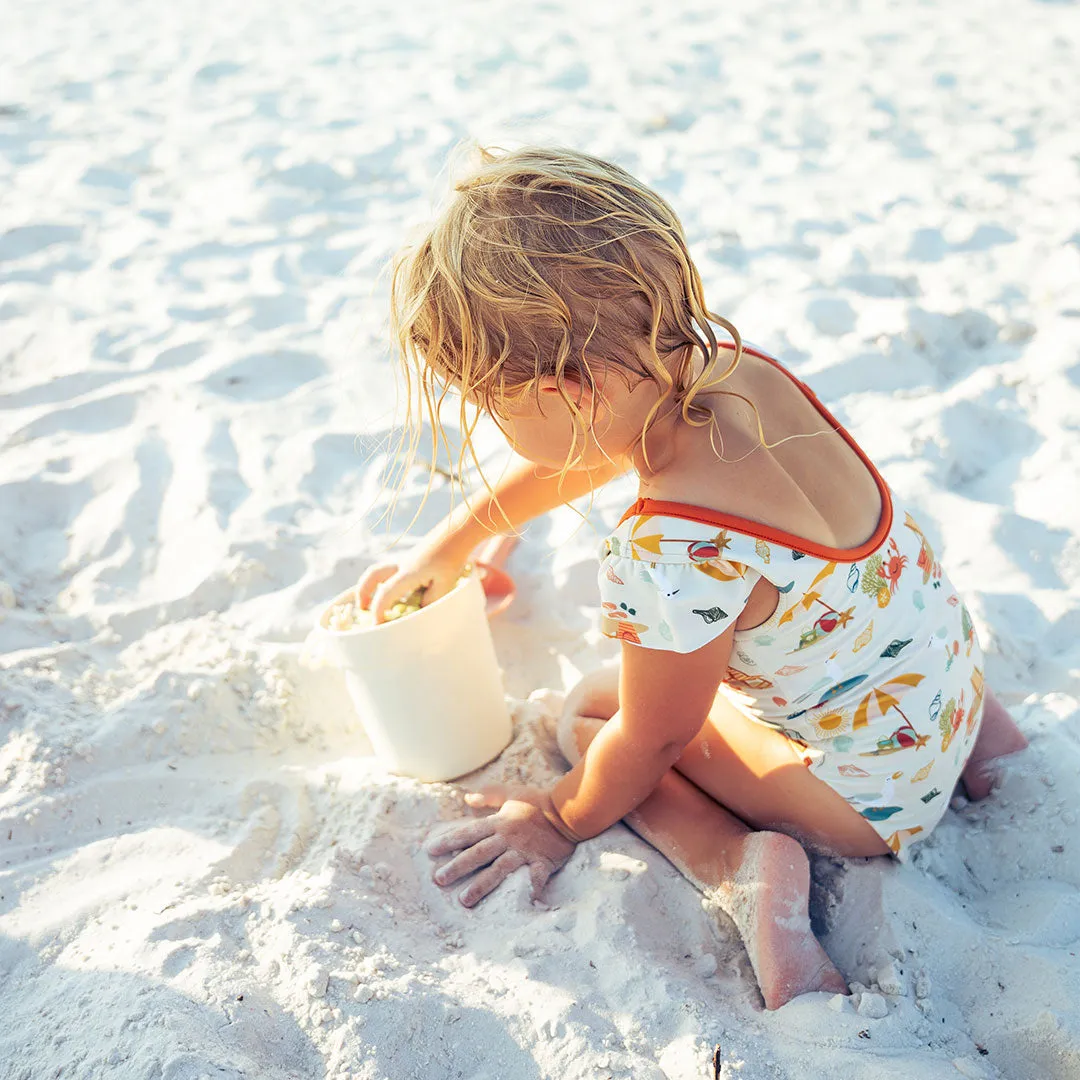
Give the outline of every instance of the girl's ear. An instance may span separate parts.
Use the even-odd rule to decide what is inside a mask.
[[[593,390],[591,386],[572,374],[566,374],[563,378],[563,386],[568,397],[581,411],[588,414],[604,407],[603,395]],[[539,394],[545,397],[560,396],[559,380],[554,376],[542,376],[538,382]]]
[[[594,401],[600,401],[600,395],[595,393],[588,382],[583,382],[575,375],[563,375],[563,386],[570,401],[581,409],[587,409],[591,407]],[[541,375],[539,383],[540,393],[546,396],[559,393],[558,382],[554,375]]]

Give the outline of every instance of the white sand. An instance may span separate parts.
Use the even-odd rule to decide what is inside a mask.
[[[709,1077],[717,1042],[728,1078],[1080,1077],[1080,742],[1077,731],[1080,655],[1080,238],[1076,210],[1080,196],[1080,11],[1075,4],[1012,0],[968,2],[546,3],[150,3],[145,0],[7,0],[0,26],[0,572],[17,604],[0,608],[0,1077],[581,1080]],[[388,777],[375,768],[338,684],[297,667],[298,647],[317,608],[386,548],[379,475],[396,416],[382,267],[407,230],[425,216],[448,148],[465,135],[573,144],[620,161],[671,198],[683,216],[715,307],[806,377],[934,528],[944,561],[969,600],[990,659],[988,676],[1033,742],[991,802],[953,810],[908,866],[820,864],[816,919],[830,921],[827,948],[866,997],[805,999],[764,1014],[740,943],[664,860],[620,826],[582,847],[534,909],[518,883],[468,913],[435,887],[418,844],[434,821],[461,813],[452,789]],[[536,525],[512,562],[523,592],[496,632],[519,722],[515,744],[484,776],[544,780],[560,761],[542,723],[556,699],[524,700],[613,654],[597,633],[593,535],[567,512]],[[605,492],[593,520],[610,522],[630,491]],[[439,490],[423,516],[430,523],[446,505]],[[398,523],[416,507],[416,477]]]

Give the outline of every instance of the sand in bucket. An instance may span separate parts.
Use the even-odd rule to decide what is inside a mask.
[[[357,609],[353,589],[335,598],[322,613],[311,644],[344,673],[347,689],[379,762],[390,771],[426,781],[448,780],[475,770],[496,757],[511,740],[512,726],[485,608],[485,596],[479,577],[471,573],[447,594],[427,606],[376,626],[369,613]]]

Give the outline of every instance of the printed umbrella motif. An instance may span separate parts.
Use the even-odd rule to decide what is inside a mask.
[[[879,716],[884,718],[890,710],[896,710],[907,723],[908,719],[899,707],[899,699],[922,682],[926,676],[920,673],[908,673],[893,677],[881,686],[873,688],[862,700],[856,709],[852,728],[857,729],[867,726],[872,718]]]

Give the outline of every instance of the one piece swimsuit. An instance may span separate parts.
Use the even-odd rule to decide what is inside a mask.
[[[871,471],[881,494],[882,514],[873,536],[856,549],[834,549],[753,521],[685,504],[639,499],[602,546],[599,578],[605,635],[641,646],[684,653],[697,650],[727,630],[738,619],[758,579],[767,578],[780,593],[776,611],[759,626],[735,631],[730,663],[720,690],[744,715],[782,732],[801,761],[867,819],[895,854],[902,857],[911,841],[924,839],[940,820],[978,733],[984,695],[983,659],[970,614],[948,579],[919,523],[900,503],[855,441],[802,382],[761,350],[745,348],[789,376]]]

